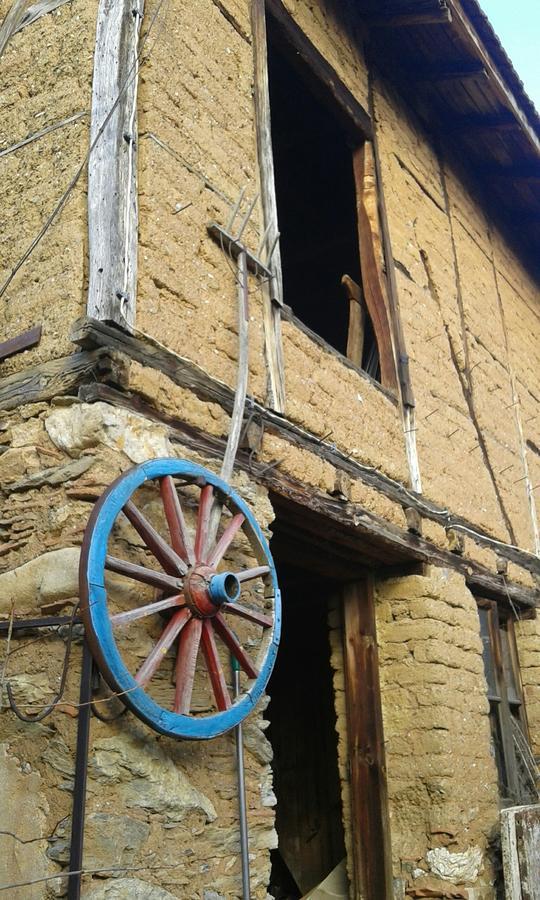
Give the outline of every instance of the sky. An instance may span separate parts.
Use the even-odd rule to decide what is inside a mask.
[[[510,58],[517,73],[524,84],[527,93],[540,113],[540,0],[479,0],[480,4],[490,21],[507,54]]]

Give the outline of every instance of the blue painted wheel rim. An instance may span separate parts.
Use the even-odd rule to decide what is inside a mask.
[[[211,471],[185,460],[157,459],[132,468],[112,483],[97,503],[90,518],[82,547],[79,577],[80,581],[81,612],[95,659],[108,685],[135,714],[154,730],[173,737],[198,740],[213,738],[235,727],[251,712],[263,693],[270,677],[278,649],[281,627],[281,600],[275,567],[267,541],[248,506],[236,492]],[[180,477],[192,483],[212,485],[219,495],[245,516],[244,530],[260,563],[268,566],[274,598],[273,624],[264,657],[257,677],[250,686],[230,708],[204,717],[184,715],[164,708],[154,701],[138,683],[125,665],[115,640],[108,609],[105,585],[105,558],[107,554],[107,543],[114,524],[123,507],[137,489],[146,482],[164,476]]]

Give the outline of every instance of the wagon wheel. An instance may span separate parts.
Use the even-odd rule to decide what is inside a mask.
[[[270,549],[253,515],[242,499],[224,482],[208,470],[184,460],[158,459],[133,468],[112,483],[95,505],[84,536],[79,573],[82,616],[92,653],[108,685],[135,714],[160,733],[191,739],[208,739],[227,731],[245,718],[265,689],[273,667],[280,635],[280,595]],[[231,655],[243,673],[241,693],[233,699],[227,683]],[[111,580],[128,585],[129,605],[115,612]],[[224,560],[240,540],[243,560],[247,552],[255,565],[226,566]],[[133,630],[151,648],[144,659],[133,660]],[[141,511],[140,491],[154,491],[153,518]],[[171,669],[169,683],[170,696],[164,701],[166,661]],[[208,704],[194,698],[200,684],[207,689]],[[194,510],[195,520],[191,528],[187,523],[186,509]],[[139,599],[149,588],[157,589],[157,596]],[[156,698],[151,694],[159,677],[161,694]],[[143,563],[132,561],[134,543]],[[240,594],[248,589],[248,601]]]

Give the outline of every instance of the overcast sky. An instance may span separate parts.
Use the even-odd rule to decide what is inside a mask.
[[[484,10],[519,76],[523,82],[528,95],[540,113],[540,0],[490,0],[480,0],[480,4]]]

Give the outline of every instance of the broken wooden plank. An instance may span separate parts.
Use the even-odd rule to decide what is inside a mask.
[[[364,344],[365,320],[365,304],[362,289],[349,275],[345,274],[342,278],[341,282],[349,303],[349,318],[346,354],[348,359],[357,366],[361,368]]]
[[[133,325],[135,320],[137,261],[138,211],[137,194],[137,154],[138,140],[137,127],[138,41],[144,5],[142,0],[100,0],[97,21],[90,133],[91,150],[88,165],[88,210],[89,264],[88,313],[101,320],[114,322],[124,327]]]
[[[372,187],[368,183],[369,178],[374,179],[369,169],[372,158],[371,144],[367,143],[353,152],[353,166],[357,195],[357,213],[363,292],[377,341],[380,363],[382,384],[391,389],[398,390],[398,382],[394,357],[393,340],[389,322],[384,285],[381,279],[379,251],[380,247],[376,222],[373,217],[372,198],[368,195]],[[368,206],[371,202],[371,216],[368,211]]]
[[[263,324],[265,340],[265,353],[268,376],[268,404],[278,412],[283,412],[285,408],[285,386],[282,348],[280,307],[283,303],[283,291],[274,167],[271,133],[270,106],[267,57],[267,41],[265,0],[253,0],[251,8],[251,20],[254,69],[254,94],[258,163],[261,200],[263,214],[262,233],[267,235],[266,244],[267,248],[275,247],[271,263],[272,277],[262,285],[263,314]]]
[[[40,341],[43,327],[39,325],[15,337],[4,342],[0,343],[0,362],[1,362],[13,355],[36,346]]]

